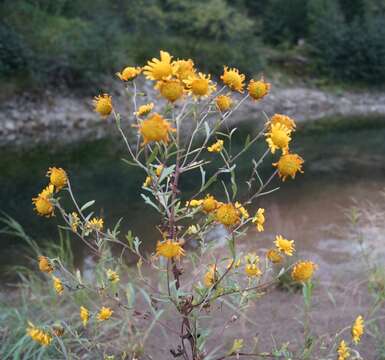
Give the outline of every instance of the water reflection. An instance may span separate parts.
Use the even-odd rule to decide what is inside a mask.
[[[353,203],[353,198],[360,202],[369,200],[375,204],[382,201],[378,194],[385,188],[385,128],[382,121],[381,126],[355,129],[345,128],[322,130],[299,129],[295,137],[294,149],[305,158],[305,174],[293,182],[289,180],[282,184],[277,178],[270,187],[281,186],[280,190],[266,197],[260,197],[254,207],[266,207],[266,232],[261,234],[251,230],[246,241],[260,247],[269,246],[275,234],[280,233],[291,239],[296,239],[297,246],[303,253],[317,254],[317,260],[336,264],[346,259],[353,248],[350,244],[350,239],[344,237],[339,230],[348,224],[343,211]],[[10,150],[3,152],[0,162],[0,208],[24,225],[26,232],[39,241],[58,241],[56,226],[60,219],[43,219],[32,212],[31,198],[47,183],[44,175],[47,168],[54,165],[64,167],[70,175],[73,189],[81,204],[92,199],[96,200],[95,213],[104,217],[107,225],[112,226],[122,217],[122,235],[130,229],[141,238],[147,249],[151,251],[159,236],[155,228],[159,221],[158,215],[143,203],[139,193],[144,175],[135,169],[127,167],[120,159],[126,155],[115,139],[105,139],[62,149],[38,148],[31,151]],[[20,242],[6,235],[0,235],[3,244],[1,258],[2,266],[20,262]],[[237,170],[242,185],[250,172],[249,164],[255,154],[262,154],[264,145],[260,144],[243,157]],[[181,178],[181,186],[187,197],[201,180],[198,172]],[[271,174],[273,158],[267,157],[260,173],[265,178]],[[86,251],[75,237],[72,242],[78,260],[83,258]],[[240,129],[237,146],[241,146],[245,134],[256,130],[249,127]],[[239,196],[241,200],[245,198],[247,189],[245,185],[240,187]],[[222,188],[211,189],[219,198],[224,198]]]

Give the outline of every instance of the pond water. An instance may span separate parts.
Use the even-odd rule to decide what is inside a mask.
[[[272,242],[275,233],[281,233],[291,239],[295,239],[299,250],[317,255],[317,261],[338,264],[349,256],[349,240],[340,230],[348,226],[344,211],[356,201],[362,204],[367,201],[375,203],[384,202],[379,195],[385,187],[385,119],[368,118],[364,119],[330,119],[300,126],[295,135],[292,148],[305,158],[305,174],[301,175],[294,181],[281,182],[277,179],[272,182],[271,188],[280,186],[279,190],[265,197],[260,197],[254,207],[266,207],[266,230],[262,235],[251,231],[247,241],[261,240],[261,244]],[[2,149],[0,161],[0,209],[18,221],[29,235],[40,243],[58,241],[58,231],[59,217],[48,219],[37,216],[33,210],[31,200],[46,184],[45,172],[49,166],[59,166],[65,168],[70,176],[73,189],[80,203],[95,199],[94,211],[105,219],[107,226],[113,226],[118,219],[122,218],[122,237],[130,228],[142,241],[150,252],[158,238],[155,228],[159,220],[155,211],[143,204],[140,194],[144,175],[136,169],[128,167],[121,159],[127,157],[124,150],[116,139],[110,138],[59,148],[48,146],[25,150],[17,149]],[[2,275],[9,265],[26,264],[22,241],[0,233],[2,248],[0,258]],[[238,172],[241,183],[250,172],[251,159],[258,154],[262,154],[265,144],[259,144],[244,156],[239,163]],[[199,183],[201,177],[198,173],[181,178],[181,187],[188,195]],[[74,237],[71,241],[79,264],[88,252]],[[247,133],[256,131],[255,127],[247,125],[238,130],[236,146],[241,146]],[[271,164],[275,158],[267,157],[261,170],[262,177],[267,178],[272,171]],[[214,188],[212,192],[224,200],[222,188]],[[240,187],[240,200],[245,194],[246,185]]]

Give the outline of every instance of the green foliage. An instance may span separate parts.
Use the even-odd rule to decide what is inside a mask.
[[[270,0],[265,11],[263,26],[263,36],[266,41],[273,44],[278,44],[286,42],[294,45],[299,39],[304,38],[307,34],[307,12],[308,0],[294,0],[290,1],[284,0]]]
[[[37,1],[15,0],[14,2],[0,5],[0,12],[5,15],[4,20],[5,26],[0,27],[0,39],[4,39],[0,48],[0,76],[11,78],[18,72],[35,85],[56,84],[64,83],[71,86],[81,86],[100,80],[101,76],[114,73],[130,63],[144,65],[144,60],[158,55],[159,49],[167,50],[179,57],[195,57],[198,63],[205,64],[206,71],[218,71],[226,61],[231,65],[236,65],[245,71],[258,71],[261,67],[260,46],[253,33],[253,23],[244,12],[222,0],[201,1],[158,1],[142,0],[134,2],[121,1],[113,4],[104,0],[93,1],[83,0],[51,2],[42,0]]]
[[[368,12],[363,16],[362,14],[349,21],[351,15],[344,17],[342,11],[334,1],[330,0],[317,0],[311,4],[309,17],[311,22],[310,33],[310,39],[319,67],[327,74],[337,79],[352,81],[359,81],[371,83],[382,83],[385,79],[385,43],[383,40],[385,37],[385,18],[377,16]]]

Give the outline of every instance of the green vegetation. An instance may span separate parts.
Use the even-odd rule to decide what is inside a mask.
[[[236,65],[247,74],[256,74],[274,61],[270,54],[277,53],[286,60],[300,56],[309,59],[300,68],[302,73],[344,81],[374,84],[382,83],[385,79],[385,6],[382,0],[292,0],[275,0],[261,1],[245,0],[234,2],[223,0],[140,0],[136,1],[80,0],[16,0],[0,3],[0,78],[21,88],[65,85],[74,88],[95,84],[105,75],[110,75],[128,64],[143,64],[145,59],[158,55],[158,50],[162,48],[181,58],[193,57],[203,70],[217,72],[225,62],[229,65]]]

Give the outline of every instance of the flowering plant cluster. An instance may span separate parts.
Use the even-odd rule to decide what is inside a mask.
[[[246,100],[261,101],[269,94],[270,86],[263,78],[249,80],[236,68],[225,67],[217,83],[210,75],[198,71],[191,59],[176,60],[167,52],[161,50],[159,59],[155,57],[143,67],[126,67],[116,75],[123,83],[133,104],[128,121],[116,111],[112,97],[105,93],[94,98],[94,109],[103,119],[113,118],[130,157],[127,164],[143,172],[142,198],[160,217],[157,243],[152,254],[144,255],[140,239],[129,232],[124,239],[120,236],[119,223],[112,229],[106,229],[102,218],[89,211],[93,201],[80,205],[76,199],[67,173],[63,168],[53,167],[48,169],[49,184],[32,200],[38,215],[49,217],[60,214],[67,230],[83,241],[92,252],[96,263],[94,276],[86,280],[80,272],[67,269],[60,259],[41,255],[38,260],[39,269],[48,276],[58,297],[67,292],[78,302],[77,321],[62,321],[61,327],[37,327],[30,322],[27,334],[42,346],[57,346],[59,352],[69,353],[74,342],[80,345],[81,353],[95,353],[109,359],[149,359],[152,349],[147,344],[150,333],[156,329],[167,332],[172,344],[167,351],[169,358],[193,359],[224,359],[236,356],[252,357],[291,358],[292,354],[286,349],[277,349],[262,353],[247,350],[242,339],[233,335],[233,345],[226,349],[225,344],[212,344],[206,319],[224,298],[239,309],[262,296],[286,274],[303,286],[305,301],[309,305],[313,286],[311,281],[318,265],[308,260],[289,261],[296,251],[295,241],[277,233],[269,249],[263,250],[256,247],[242,253],[241,241],[250,227],[257,237],[268,219],[264,208],[256,208],[257,199],[272,192],[268,187],[274,178],[293,179],[302,171],[304,160],[289,148],[297,127],[293,119],[283,114],[266,115],[262,130],[248,137],[243,148],[234,154],[231,146],[235,129],[230,129],[228,120]],[[255,155],[250,165],[251,176],[248,182],[248,197],[238,198],[237,162],[258,140],[267,143],[264,153]],[[143,94],[137,89],[138,79],[142,75],[152,82],[160,98],[158,102],[142,103]],[[180,179],[193,172],[200,172],[201,180],[193,196],[186,198],[180,186]],[[227,246],[225,252],[218,255],[215,241],[208,241],[208,236],[219,229]],[[349,359],[351,349],[347,341],[340,339],[339,347],[332,347],[339,360]],[[359,315],[352,328],[352,344],[358,344],[363,333],[363,319]],[[271,174],[263,180],[259,169],[270,153],[276,159],[271,165]],[[74,207],[68,211],[62,204],[60,196],[67,193]],[[222,195],[215,197],[209,189],[217,183],[223,185]],[[221,165],[207,178],[208,166],[214,160],[221,161]],[[127,267],[125,260],[128,254],[135,260],[137,267]],[[231,178],[231,188],[222,178]],[[122,334],[125,343],[116,341]]]

